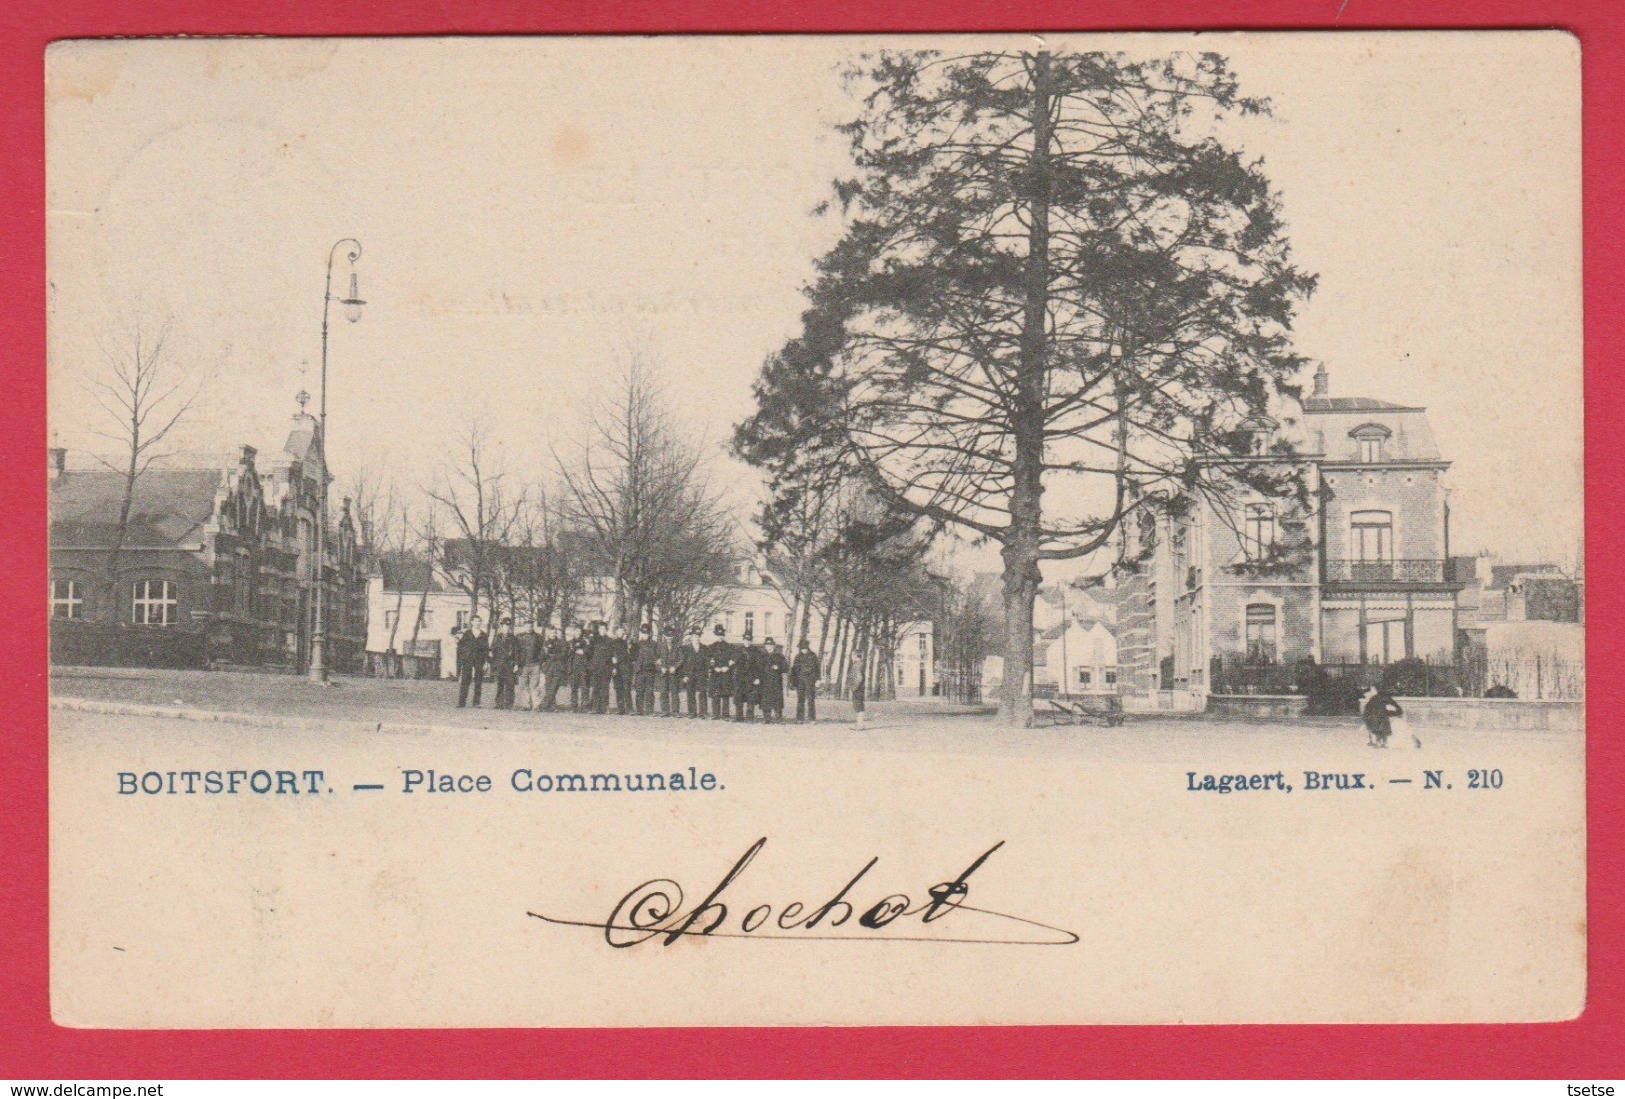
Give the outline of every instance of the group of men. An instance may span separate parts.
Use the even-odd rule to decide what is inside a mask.
[[[476,616],[457,641],[458,707],[479,706],[486,676],[496,681],[495,708],[553,711],[565,708],[575,712],[720,720],[783,722],[787,683],[796,693],[796,722],[816,721],[817,689],[821,674],[820,660],[803,639],[793,660],[787,659],[771,636],[758,645],[748,633],[739,644],[728,640],[723,626],[716,625],[712,642],[704,643],[702,631],[696,627],[681,641],[674,631],[659,639],[646,623],[630,641],[602,622],[577,627],[575,638],[547,637],[534,629],[517,633],[509,617],[492,637]]]

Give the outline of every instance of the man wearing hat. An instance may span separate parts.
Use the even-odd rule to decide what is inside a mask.
[[[788,671],[788,664],[772,636],[764,640],[764,650],[758,657],[759,702],[762,708],[763,720],[768,723],[782,723],[784,714],[785,675]]]
[[[561,635],[546,640],[544,662],[545,686],[543,692],[542,709],[549,712],[556,710],[561,686],[572,679],[571,665],[573,657],[572,648]],[[572,695],[576,693],[573,688]]]
[[[679,669],[682,651],[680,631],[673,629],[667,629],[659,644],[659,662],[657,678],[657,704],[660,715],[666,717],[679,716],[681,708],[679,678]]]
[[[679,651],[676,663],[676,684],[673,701],[673,716],[676,716],[677,693],[686,694],[688,718],[695,719],[703,716],[702,712],[708,705],[708,662],[702,641],[703,635],[701,629],[696,626],[689,633],[688,638]]]
[[[791,666],[790,675],[791,682],[797,694],[797,722],[817,721],[816,706],[816,693],[821,671],[820,659],[811,649],[808,641],[804,639],[799,642],[797,654]]]
[[[622,716],[631,714],[632,694],[631,688],[632,676],[631,648],[628,641],[622,636],[620,626],[611,627],[609,640],[611,653],[611,679],[615,692],[616,711]]]
[[[497,692],[495,704],[496,709],[513,709],[517,682],[518,656],[518,644],[511,617],[504,617],[501,622],[501,631],[491,644],[490,659],[492,672],[497,681]]]
[[[590,660],[593,637],[586,625],[578,622],[576,636],[570,643],[568,653],[568,669],[570,708],[575,712],[591,709],[591,687]]]
[[[733,693],[736,722],[755,721],[760,688],[759,667],[760,649],[755,645],[752,633],[747,630],[737,651],[733,679]]]
[[[591,698],[590,708],[593,713],[603,714],[608,712],[611,685],[616,673],[618,662],[613,639],[605,633],[601,622],[594,622],[592,629],[588,657]]]
[[[517,705],[521,708],[534,711],[541,708],[541,699],[544,671],[544,639],[533,623],[530,629],[518,636],[519,694]]]
[[[476,614],[458,638],[456,648],[456,655],[459,683],[458,708],[467,706],[471,687],[473,707],[479,707],[487,659],[489,655],[489,639],[483,628],[483,620]]]
[[[708,681],[711,702],[710,715],[712,719],[726,720],[730,714],[736,653],[733,646],[727,641],[725,628],[719,623],[714,630],[715,639],[706,649]]]
[[[660,652],[658,644],[654,638],[651,625],[644,623],[640,628],[638,637],[631,645],[630,659],[632,666],[633,712],[639,716],[650,716],[654,710],[654,697],[660,670]]]

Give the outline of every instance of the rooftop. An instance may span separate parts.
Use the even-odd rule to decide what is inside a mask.
[[[1366,397],[1330,397],[1314,396],[1305,399],[1301,404],[1305,413],[1326,413],[1376,411],[1425,411],[1420,408],[1402,405]]]
[[[213,514],[215,497],[224,475],[221,469],[150,469],[137,479],[124,544],[128,546],[166,546],[182,543]],[[50,538],[58,545],[109,545],[117,530],[125,486],[125,474],[109,471],[66,471],[51,480],[49,496]]]

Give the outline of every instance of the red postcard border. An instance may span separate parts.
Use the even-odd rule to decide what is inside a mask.
[[[788,5],[759,0],[638,3],[401,0],[377,10],[308,0],[13,0],[0,13],[0,305],[9,394],[0,404],[0,500],[8,501],[0,590],[16,614],[12,642],[0,648],[7,722],[0,743],[0,1079],[765,1077],[1618,1078],[1625,1074],[1625,838],[1625,739],[1621,735],[1620,563],[1609,551],[1625,499],[1618,477],[1625,387],[1616,374],[1625,307],[1625,10],[1613,0],[1114,0],[1086,5],[1055,0],[916,3],[864,0]],[[174,34],[363,35],[1210,29],[1514,28],[1566,28],[1581,40],[1584,102],[1585,323],[1589,614],[1588,848],[1589,980],[1587,1009],[1573,1022],[1534,1025],[1256,1026],[451,1030],[107,1031],[58,1028],[49,1017],[47,929],[47,638],[44,617],[29,613],[45,586],[45,343],[43,55],[47,43],[62,38]]]

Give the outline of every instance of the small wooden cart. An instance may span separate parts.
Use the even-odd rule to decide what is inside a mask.
[[[1124,718],[1120,696],[1114,695],[1087,695],[1076,698],[1047,700],[1055,715],[1056,723],[1070,725],[1086,724],[1113,727],[1123,724]]]

